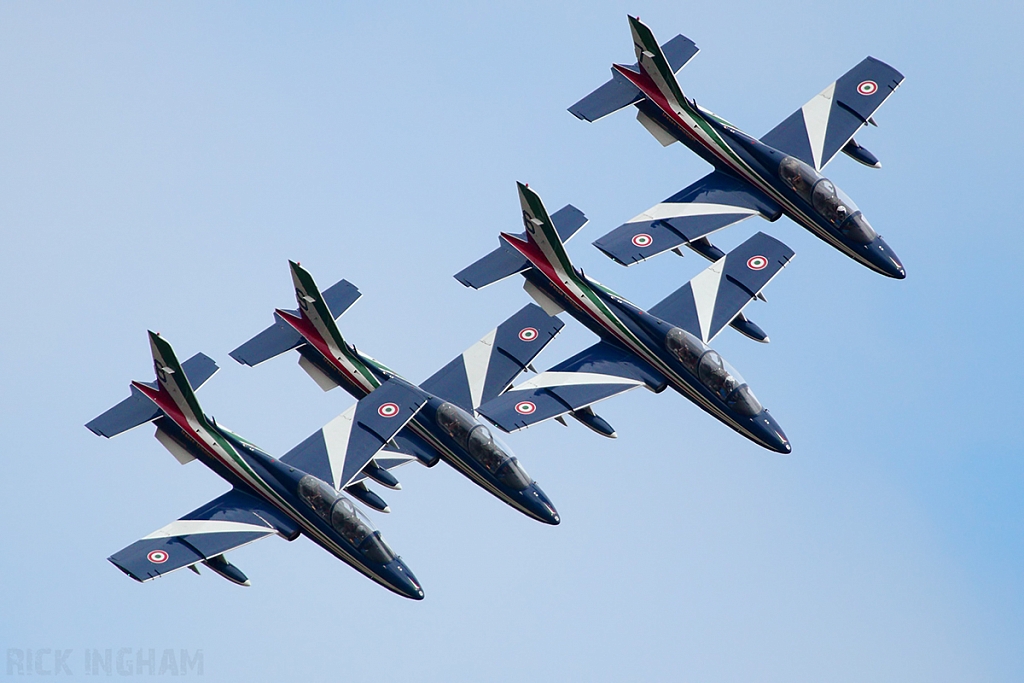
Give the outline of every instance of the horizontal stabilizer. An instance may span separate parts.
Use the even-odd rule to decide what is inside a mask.
[[[720,171],[714,171],[598,239],[592,244],[620,264],[629,266],[684,244],[695,242],[718,230],[751,217],[759,215],[768,220],[775,220],[782,210],[774,201],[752,186]]]
[[[639,101],[644,97],[637,87],[613,69],[612,79],[570,107],[568,111],[581,120],[592,122]],[[661,46],[662,50],[674,73],[678,73],[699,50],[694,42],[682,35],[678,35]],[[635,62],[631,67],[635,72],[640,68]]]
[[[526,270],[530,265],[526,258],[504,241],[500,239],[501,245],[490,253],[456,274],[455,278],[465,286],[479,289]],[[583,212],[571,205],[567,205],[549,216],[561,240],[565,243],[589,221]],[[524,232],[518,235],[523,241],[527,240]]]
[[[794,254],[793,250],[775,238],[759,232],[731,251],[679,289],[648,310],[650,314],[687,331],[708,343],[744,309],[758,294],[790,261]]]
[[[582,409],[598,401],[643,385],[641,381],[620,376],[589,373],[548,371],[530,379],[480,407],[479,413],[506,432],[517,431],[536,423]]]
[[[172,523],[114,554],[108,559],[131,578],[143,582],[185,567],[214,558],[228,551],[273,534],[278,534],[290,540],[296,538],[299,532],[294,523],[275,508],[248,494],[237,490],[232,490]]]
[[[154,402],[133,386],[129,397],[86,424],[87,428],[95,434],[109,438],[156,419],[162,413]],[[204,354],[198,353],[183,363],[182,368],[191,386],[196,389],[202,386],[218,369],[217,363]]]
[[[303,343],[303,338],[293,327],[289,325],[275,311],[274,316],[275,323],[228,354],[232,358],[243,365],[254,366],[297,347]]]
[[[361,297],[361,293],[356,286],[348,281],[343,279],[322,292],[323,299],[335,320],[340,317]]]
[[[147,397],[134,387],[131,387],[131,393],[129,397],[84,425],[95,434],[109,438],[156,419],[162,411]]]
[[[415,415],[426,402],[427,397],[422,390],[397,378],[392,378],[284,455],[280,460],[331,483],[339,490],[351,483],[361,471]]]
[[[528,304],[420,385],[424,390],[459,406],[469,412],[503,392],[530,364],[563,327],[564,323],[546,313],[536,304]]]

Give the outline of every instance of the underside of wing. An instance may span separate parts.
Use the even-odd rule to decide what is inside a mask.
[[[282,461],[330,483],[339,490],[355,483],[357,479],[398,432],[402,430],[426,402],[427,398],[420,389],[393,377],[284,455]]]
[[[718,230],[757,215],[773,221],[780,215],[780,206],[754,187],[726,173],[716,170],[598,239],[593,244],[612,259],[623,265],[631,265],[682,245],[697,241]]]
[[[144,582],[182,568],[202,562],[213,562],[226,552],[273,534],[279,534],[290,540],[298,536],[298,527],[285,515],[265,502],[239,490],[234,489],[116,553],[108,559],[132,579]]]
[[[653,391],[662,391],[667,385],[666,379],[643,360],[613,344],[601,341],[556,365],[549,370],[511,389],[481,406],[477,411],[504,431],[515,431],[544,420],[570,413],[592,428],[596,427],[582,412],[595,402],[644,385]],[[610,429],[596,428],[607,436],[612,436]]]
[[[760,139],[764,143],[796,157],[820,170],[851,141],[860,128],[872,122],[872,116],[903,81],[903,75],[892,67],[872,57],[868,57],[829,86]]]
[[[663,300],[649,309],[649,313],[696,336],[706,343],[711,341],[723,328],[729,324],[792,259],[794,252],[787,245],[768,235],[759,232],[731,251]]]
[[[526,369],[551,340],[557,335],[564,325],[559,319],[550,316],[535,304],[529,304],[502,323],[483,338],[420,385],[424,390],[457,405],[470,412],[501,393]]]
[[[480,407],[478,412],[506,432],[513,432],[543,421],[585,408],[601,400],[643,385],[641,381],[621,376],[592,373],[548,371],[530,379]]]

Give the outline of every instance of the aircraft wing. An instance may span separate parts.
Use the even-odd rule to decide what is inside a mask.
[[[861,126],[867,125],[875,112],[901,84],[904,77],[899,71],[872,57],[868,57],[837,80],[761,138],[762,142],[798,158],[820,170],[852,139]]]
[[[771,199],[749,184],[723,172],[716,170],[598,239],[592,244],[620,264],[628,266],[679,246],[706,236],[718,230],[756,215],[771,220],[777,219],[782,209]]]
[[[718,260],[697,276],[650,309],[649,313],[689,332],[708,343],[744,309],[757,295],[792,259],[794,252],[787,245],[764,233],[759,232]]]
[[[179,519],[112,555],[108,560],[136,581],[145,582],[184,567],[191,566],[270,535],[279,534],[292,541],[300,531],[293,521],[268,503],[238,489],[233,489]]]
[[[339,490],[354,483],[362,471],[426,403],[427,397],[419,388],[393,377],[295,447],[282,457],[281,461],[294,466],[331,483]],[[400,454],[390,454],[385,457],[398,457]]]
[[[666,379],[644,361],[612,344],[602,341],[504,393],[481,406],[477,411],[506,432],[519,430],[536,423],[584,408],[606,398],[644,385],[658,392],[666,386]]]
[[[542,421],[584,408],[601,400],[643,385],[641,381],[625,377],[593,373],[547,371],[536,376],[487,403],[479,409],[479,413],[508,433],[516,431]]]
[[[472,413],[479,406],[504,392],[519,374],[526,370],[532,361],[561,330],[565,324],[544,312],[542,308],[531,302],[421,384],[422,389],[451,402]]]

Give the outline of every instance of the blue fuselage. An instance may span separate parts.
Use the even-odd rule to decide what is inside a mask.
[[[842,221],[830,220],[813,206],[812,202],[784,182],[779,175],[779,166],[789,155],[761,142],[705,111],[704,118],[726,143],[733,153],[743,161],[744,166],[721,154],[720,150],[710,150],[703,140],[694,137],[688,129],[678,125],[655,104],[645,99],[636,105],[642,112],[657,122],[679,141],[718,169],[747,182],[779,207],[779,213],[768,218],[774,220],[784,214],[826,242],[872,270],[893,278],[901,279],[905,277],[905,271],[898,257],[881,237],[876,234],[871,240],[857,239],[841,229]]]
[[[590,311],[552,285],[546,276],[533,266],[522,273],[526,279],[564,309],[577,320],[604,340],[635,355],[638,364],[651,379],[644,379],[650,389],[660,391],[668,385],[710,414],[739,433],[766,448],[781,453],[790,453],[791,447],[782,429],[766,409],[752,415],[745,415],[729,406],[724,399],[700,381],[698,377],[666,349],[665,337],[674,326],[640,309],[626,300],[610,292],[581,273],[576,272],[618,319],[643,346],[641,350],[657,359],[667,370],[658,369],[621,338],[611,333],[607,325],[596,319]]]
[[[297,494],[298,482],[304,477],[312,477],[305,472],[281,462],[226,429],[216,427],[219,436],[223,438],[248,467],[250,477],[255,476],[260,486],[254,486],[232,465],[213,455],[169,417],[163,416],[155,424],[180,446],[223,478],[234,487],[271,503],[291,524],[291,528],[283,528],[279,522],[276,526],[281,534],[292,540],[301,532],[333,555],[393,592],[414,599],[422,599],[423,591],[412,572],[399,557],[389,557],[384,561],[375,561],[366,555],[365,544],[355,545],[338,532],[328,521],[319,517]],[[216,425],[212,419],[206,418],[211,425]]]
[[[523,489],[502,480],[502,469],[494,472],[472,455],[468,449],[440,426],[436,417],[439,408],[450,404],[443,399],[431,394],[427,403],[395,438],[403,449],[408,450],[426,465],[431,466],[440,458],[483,488],[509,505],[536,520],[550,524],[559,524],[560,518],[553,504],[536,482],[530,481]],[[368,394],[365,384],[354,382],[330,363],[315,349],[308,345],[299,348],[299,352],[332,380],[358,400]],[[364,363],[381,383],[394,376],[371,360],[363,357]],[[484,424],[469,416],[477,426],[487,429]]]

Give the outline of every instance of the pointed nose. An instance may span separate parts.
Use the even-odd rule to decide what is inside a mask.
[[[560,523],[560,517],[552,502],[550,500],[537,484],[534,483],[524,491],[522,496],[531,517],[546,524],[557,525]]]
[[[778,453],[787,454],[792,453],[792,447],[782,428],[766,409],[754,419],[759,427],[758,432],[764,446]]]
[[[896,279],[903,279],[907,276],[905,269],[898,257],[880,235],[868,247],[869,259],[876,270],[889,277]]]
[[[415,576],[404,562],[400,558],[396,558],[387,567],[390,580],[389,584],[392,590],[402,596],[415,600],[422,600],[425,596],[422,588]]]

